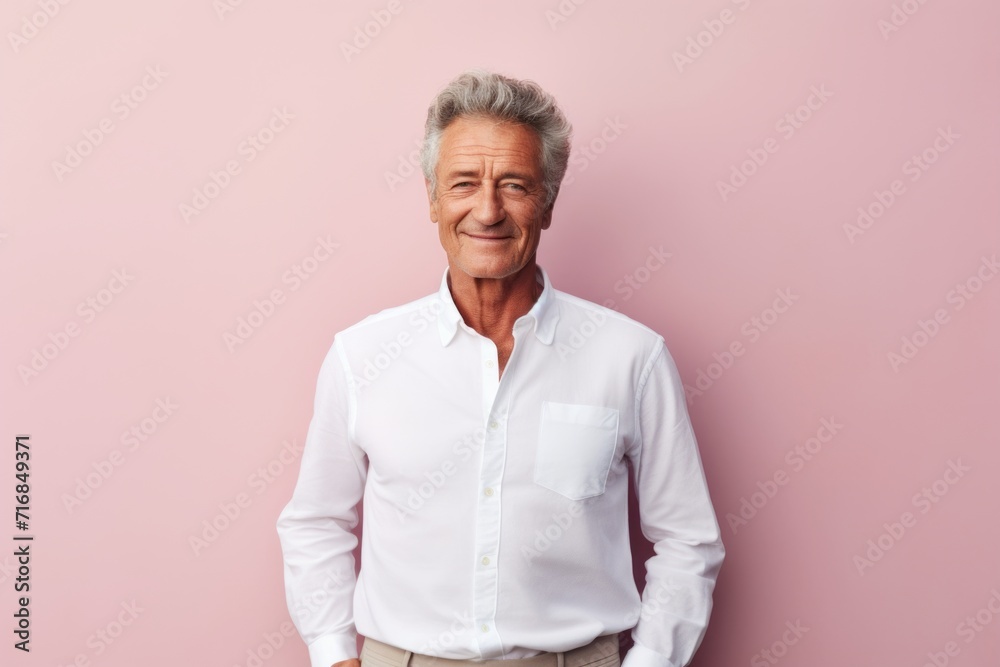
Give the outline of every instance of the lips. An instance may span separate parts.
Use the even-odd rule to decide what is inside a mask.
[[[511,237],[505,236],[496,236],[478,235],[467,233],[465,233],[466,235],[476,239],[483,240],[490,240],[494,241],[507,239]]]

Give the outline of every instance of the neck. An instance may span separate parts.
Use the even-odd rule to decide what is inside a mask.
[[[540,295],[542,288],[536,283],[536,263],[533,257],[519,272],[503,278],[475,278],[450,263],[448,274],[448,284],[453,299],[465,323],[482,335],[496,341],[512,336],[514,322],[530,310]]]

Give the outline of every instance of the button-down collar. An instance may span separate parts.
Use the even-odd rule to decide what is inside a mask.
[[[537,338],[547,345],[552,343],[559,315],[555,307],[551,284],[548,275],[542,267],[536,264],[536,281],[543,286],[541,294],[528,312],[516,320],[519,322],[527,318],[534,322],[534,331]],[[448,285],[448,265],[443,272],[438,295],[443,307],[437,319],[442,345],[447,346],[455,336],[460,322],[465,323],[455,303]]]

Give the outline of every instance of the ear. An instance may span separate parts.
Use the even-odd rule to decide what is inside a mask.
[[[548,206],[542,216],[541,225],[542,230],[548,229],[551,223],[553,210],[554,206],[554,202]]]
[[[437,201],[435,200],[434,195],[430,181],[425,176],[424,180],[426,193],[427,193],[430,219],[433,223],[437,223],[439,218]]]

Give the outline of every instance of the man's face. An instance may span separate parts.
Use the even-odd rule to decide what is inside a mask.
[[[436,171],[437,183],[436,197],[428,185],[431,220],[438,224],[440,240],[451,264],[475,278],[501,278],[514,274],[524,267],[536,251],[542,230],[550,226],[552,207],[546,207],[541,160],[541,143],[533,128],[479,117],[460,117],[452,122],[443,133]]]

